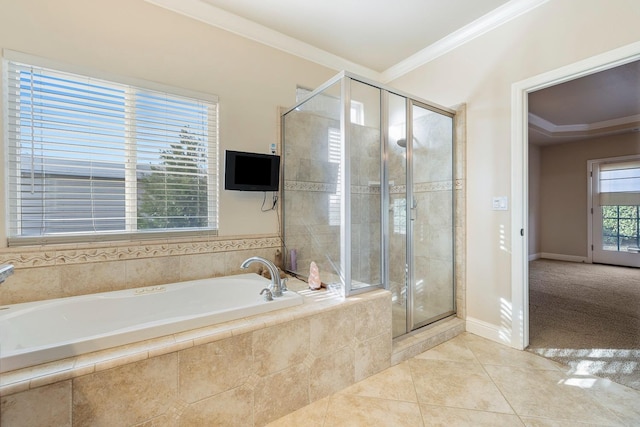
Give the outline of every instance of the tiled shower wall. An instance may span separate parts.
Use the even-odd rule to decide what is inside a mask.
[[[294,111],[288,113],[288,124],[285,128],[285,167],[284,171],[285,187],[285,243],[289,251],[295,248],[297,255],[297,272],[307,276],[311,261],[315,261],[321,272],[321,279],[329,281],[337,276],[336,266],[340,266],[340,206],[339,163],[330,156],[332,135],[339,137],[340,122],[335,120],[308,112]],[[381,283],[380,254],[380,154],[378,129],[351,124],[351,202],[352,280],[373,284]]]
[[[332,220],[336,218],[336,211],[330,212],[330,206],[336,206],[331,196],[336,194],[339,177],[339,164],[329,160],[329,141],[330,131],[339,132],[340,125],[339,121],[305,112],[293,111],[287,115],[287,124],[284,128],[284,168],[284,210],[283,217],[285,245],[288,251],[295,250],[297,254],[297,267],[295,271],[303,275],[308,275],[310,262],[315,261],[321,272],[322,281],[328,281],[328,272],[335,272],[329,260],[339,265],[340,257],[340,223]],[[337,216],[339,221],[339,204]]]
[[[0,305],[10,304],[124,289],[241,273],[240,264],[249,256],[261,256],[274,261],[281,244],[278,236],[244,236],[235,238],[198,238],[103,244],[74,244],[0,249],[0,264],[9,263],[15,265],[15,273],[0,286]],[[261,267],[254,263],[248,271],[257,271]]]

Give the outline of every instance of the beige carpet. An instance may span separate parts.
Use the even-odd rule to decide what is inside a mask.
[[[534,260],[529,265],[530,331],[530,345],[527,350],[570,366],[575,375],[585,374],[598,376],[640,390],[640,269],[592,264],[575,263],[549,260]]]

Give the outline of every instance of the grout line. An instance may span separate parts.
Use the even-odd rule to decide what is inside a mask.
[[[499,387],[486,369],[485,364],[481,361],[473,350],[473,349],[468,346],[465,339],[464,345],[473,355],[476,359],[485,374],[489,379],[494,386],[498,391],[505,401],[509,406],[514,414],[520,419],[520,416],[500,387]],[[504,365],[491,365],[494,366],[506,366]]]

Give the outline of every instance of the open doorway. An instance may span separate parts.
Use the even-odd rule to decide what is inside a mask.
[[[592,238],[590,248],[590,256],[593,263],[605,264],[640,268],[640,135],[634,135],[633,142],[629,155],[590,160],[588,164],[588,171],[591,181],[588,188],[589,214],[589,221],[588,225]],[[637,101],[640,104],[640,95]],[[638,73],[640,81],[640,69]],[[634,129],[635,134],[639,132]]]
[[[523,217],[528,225],[520,261],[514,260],[514,303],[518,292],[517,282],[522,283],[522,347],[569,365],[574,373],[607,377],[640,390],[640,367],[637,362],[640,352],[639,320],[635,308],[640,304],[640,270],[590,264],[593,260],[594,240],[591,207],[597,216],[605,208],[591,205],[587,186],[592,184],[587,167],[588,160],[640,154],[640,91],[640,65],[636,46],[633,54],[595,58],[559,71],[556,77],[527,82],[515,90],[522,90],[526,126],[521,160],[526,160],[527,175],[523,179]]]

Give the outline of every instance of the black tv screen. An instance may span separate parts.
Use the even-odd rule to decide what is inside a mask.
[[[279,184],[280,156],[265,154],[234,151],[227,150],[225,157],[225,190],[253,191],[279,191]]]

